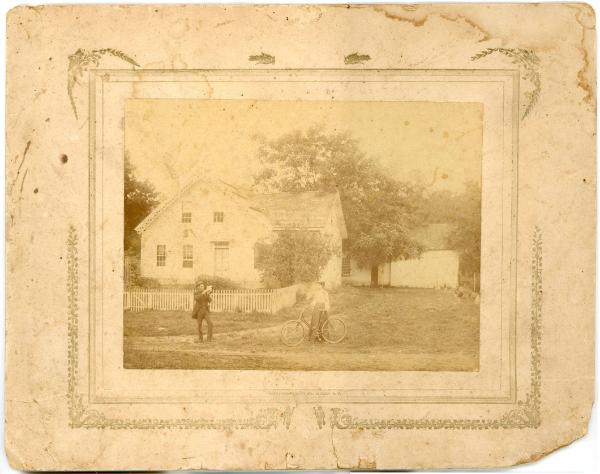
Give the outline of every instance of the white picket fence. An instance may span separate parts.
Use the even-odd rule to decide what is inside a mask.
[[[210,305],[210,312],[253,312],[274,313],[283,308],[291,306],[296,302],[297,284],[289,287],[280,289],[241,289],[215,290],[212,295],[212,301]],[[193,307],[193,289],[164,288],[126,288],[123,297],[124,309],[134,311],[154,310],[191,311]]]

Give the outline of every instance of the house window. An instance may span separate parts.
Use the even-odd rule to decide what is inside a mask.
[[[229,242],[214,242],[214,275],[220,277],[227,277],[229,269]]]
[[[191,245],[184,245],[183,248],[183,267],[186,268],[192,268],[193,266],[193,246]]]
[[[344,256],[342,260],[342,277],[347,277],[351,275],[351,260],[350,256]]]
[[[213,222],[216,223],[222,223],[224,220],[224,212],[219,211],[215,211],[213,214]]]
[[[166,245],[162,244],[158,244],[160,245],[157,245],[156,258],[156,265],[160,267],[165,266],[166,264]]]
[[[183,202],[182,205],[182,209],[181,222],[184,223],[191,223],[192,221],[191,203],[187,202]]]

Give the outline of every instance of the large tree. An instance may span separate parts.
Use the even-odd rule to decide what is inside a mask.
[[[345,252],[354,258],[360,266],[370,268],[375,279],[377,265],[394,259],[414,257],[422,250],[419,245],[411,236],[414,225],[419,190],[407,183],[400,182],[388,174],[375,159],[366,155],[360,148],[358,142],[348,134],[339,132],[327,134],[315,128],[304,131],[296,131],[272,140],[262,140],[258,155],[264,168],[255,178],[256,187],[264,191],[282,191],[339,190],[348,232],[348,239],[345,244]]]
[[[135,231],[135,227],[146,217],[159,202],[158,195],[153,185],[146,180],[141,180],[136,177],[134,168],[130,161],[128,154],[125,154],[124,173],[124,247],[126,252],[138,254],[140,245],[139,237]]]
[[[455,225],[453,232],[449,236],[449,246],[461,252],[460,265],[460,270],[463,275],[467,277],[471,277],[475,274],[480,273],[481,241],[481,188],[479,184],[471,181],[466,183],[464,191],[456,196],[453,216],[451,217]]]

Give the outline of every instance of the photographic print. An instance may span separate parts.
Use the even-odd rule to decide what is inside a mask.
[[[479,302],[483,104],[456,102],[203,100],[131,99],[125,104],[124,211],[124,367],[140,369],[192,369],[477,371],[479,367]]]
[[[496,469],[535,461],[587,434],[594,398],[596,137],[595,14],[586,4],[437,4],[279,5],[80,5],[18,6],[7,13],[6,150],[6,454],[12,467],[23,471],[342,470]]]

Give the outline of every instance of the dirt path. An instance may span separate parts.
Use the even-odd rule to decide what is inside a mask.
[[[322,344],[305,341],[294,347],[284,346],[279,334],[285,321],[298,316],[298,311],[270,316],[259,316],[240,314],[216,314],[214,318],[215,329],[214,342],[198,344],[196,323],[185,313],[155,313],[127,315],[124,339],[124,367],[140,369],[195,369],[336,370],[382,370],[475,371],[479,369],[479,307],[471,301],[457,299],[452,293],[432,290],[370,289],[343,288],[332,294],[332,310],[347,323],[347,337],[340,344]]]
[[[127,337],[125,341],[128,352],[136,354],[138,359],[146,360],[143,367],[130,365],[129,368],[157,368],[170,367],[169,360],[176,359],[178,363],[189,368],[202,369],[257,369],[280,370],[434,370],[438,367],[453,370],[476,370],[476,367],[470,367],[472,356],[465,354],[455,354],[453,363],[448,364],[448,354],[410,354],[397,347],[369,351],[359,350],[344,342],[336,345],[304,342],[297,347],[287,347],[279,340],[281,325],[272,327],[218,334],[213,342],[199,344],[196,336]],[[263,342],[260,344],[242,344],[245,338]]]

